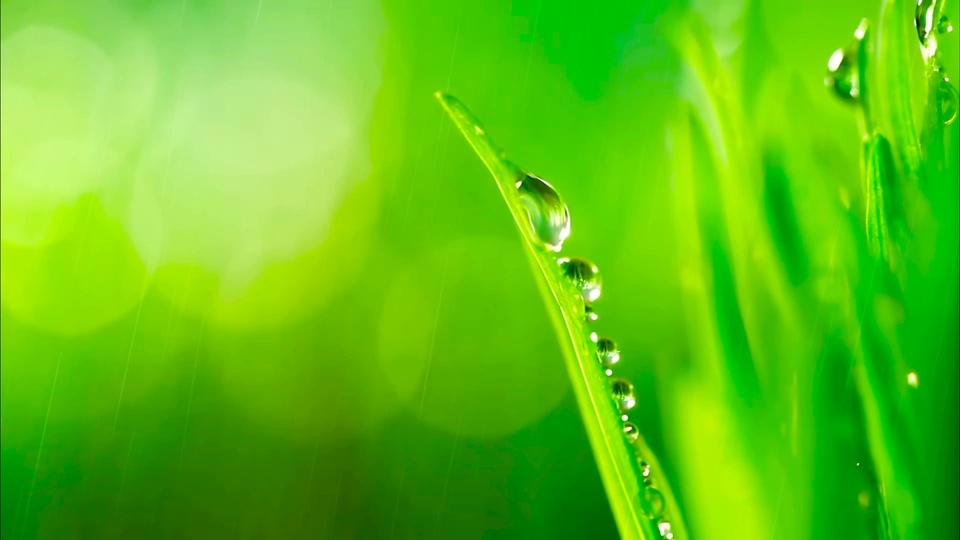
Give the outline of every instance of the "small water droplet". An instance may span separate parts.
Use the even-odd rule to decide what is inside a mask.
[[[918,374],[914,371],[910,371],[907,376],[907,384],[912,388],[917,388],[919,384]]]
[[[521,201],[527,211],[533,233],[543,246],[550,251],[559,252],[563,243],[569,235],[571,222],[568,208],[556,190],[546,181],[536,176],[524,173],[521,178],[516,184]]]
[[[642,508],[647,517],[651,519],[657,519],[662,517],[665,509],[665,498],[660,490],[652,486],[646,485],[643,489],[643,495],[641,499],[642,503]]]
[[[636,425],[630,422],[626,422],[623,427],[624,433],[629,443],[634,443],[639,437],[639,431]]]
[[[941,74],[941,81],[938,90],[938,98],[941,116],[945,125],[950,125],[955,121],[958,115],[958,101],[960,101],[960,96],[957,89],[951,84],[949,78],[945,75]]]
[[[595,332],[589,332],[591,333],[587,336],[593,343],[597,343],[599,339],[597,333]]]
[[[611,339],[603,337],[597,341],[597,353],[602,364],[606,367],[610,368],[617,364],[620,360],[620,352],[615,342]]]
[[[949,33],[953,31],[953,27],[951,22],[946,15],[941,15],[938,22],[937,27],[937,31],[941,34],[945,34]]]
[[[651,470],[649,463],[641,460],[639,463],[640,471],[643,478],[645,479],[649,478]]]
[[[833,88],[835,94],[842,99],[850,101],[857,101],[861,94],[861,84],[857,59],[860,46],[866,33],[867,23],[865,18],[857,28],[854,34],[854,39],[845,47],[834,52],[829,59],[827,75],[825,79],[825,84]]]
[[[606,369],[605,371],[604,369],[604,374],[609,377],[613,375],[613,370],[611,369]]]
[[[592,307],[589,303],[585,303],[584,310],[586,320],[593,322],[598,320],[599,316]]]
[[[621,421],[625,422],[629,421],[629,416],[625,414],[624,414],[622,415],[621,416]]]
[[[673,534],[671,530],[671,525],[669,521],[665,520],[661,520],[658,524],[658,528],[661,536],[666,539],[671,540],[674,538]]]
[[[601,291],[601,278],[598,267],[590,262],[583,259],[575,258],[562,258],[557,260],[563,271],[564,275],[574,283],[583,298],[587,302],[592,302],[599,298]]]
[[[618,405],[621,413],[625,413],[633,409],[636,405],[636,398],[633,385],[628,381],[624,379],[614,379],[611,383],[611,392]]]

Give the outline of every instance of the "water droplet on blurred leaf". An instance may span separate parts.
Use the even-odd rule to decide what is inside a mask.
[[[562,268],[564,275],[573,282],[586,302],[592,302],[599,298],[601,291],[601,278],[598,267],[591,262],[578,258],[562,258],[557,261]]]
[[[642,509],[649,519],[657,519],[663,516],[665,505],[665,500],[664,496],[660,490],[652,486],[646,486],[643,488]]]
[[[866,20],[864,19],[857,28],[854,34],[854,38],[846,47],[836,50],[831,56],[828,62],[828,70],[825,84],[833,88],[834,93],[842,99],[850,101],[858,101],[861,95],[861,85],[858,62],[858,56],[861,44],[866,34]]]
[[[620,352],[615,342],[608,338],[600,338],[597,342],[597,353],[601,362],[604,366],[609,368],[612,367],[620,361]]]
[[[570,233],[570,216],[568,208],[554,188],[544,180],[531,174],[525,174],[516,184],[520,198],[528,214],[532,231],[534,235],[546,249],[556,252],[560,251],[563,243]]]
[[[624,433],[628,441],[628,442],[632,443],[639,438],[639,431],[636,425],[630,422],[626,422],[623,427]]]
[[[611,394],[617,403],[621,413],[625,413],[633,409],[636,405],[636,398],[633,385],[628,381],[624,379],[616,379],[611,382]]]

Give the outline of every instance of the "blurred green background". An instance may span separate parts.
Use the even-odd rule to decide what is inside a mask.
[[[805,459],[825,454],[836,469],[792,469],[794,462],[757,450],[747,462],[724,459],[725,427],[738,408],[692,382],[683,295],[692,285],[680,255],[666,127],[686,95],[685,68],[657,24],[672,2],[537,0],[287,0],[53,1],[2,0],[2,87],[2,250],[0,254],[2,369],[2,538],[615,538],[615,528],[550,326],[509,214],[487,173],[432,98],[434,90],[450,91],[470,106],[513,159],[557,186],[571,208],[573,233],[564,250],[596,261],[605,277],[599,328],[621,344],[624,368],[640,392],[642,430],[669,470],[696,538],[859,538],[861,476],[853,464],[867,458],[856,421],[831,423],[827,444],[813,429],[799,437]],[[873,0],[745,3],[725,0],[690,4],[707,22],[720,55],[734,60],[758,139],[812,150],[795,155],[813,183],[848,186],[859,205],[859,136],[853,110],[823,88],[826,60],[879,5]],[[935,376],[920,371],[922,489],[939,539],[957,535],[957,246],[931,259],[948,286],[910,309],[921,340],[941,339],[947,359]],[[804,393],[821,370],[813,353],[810,368],[785,387]],[[941,43],[948,71],[957,72],[957,32]],[[956,231],[955,185],[940,217]],[[764,448],[761,435],[740,432],[734,446]],[[754,403],[786,431],[790,414]],[[835,367],[835,395],[843,400],[845,371]],[[761,29],[770,46],[750,47],[751,32]]]

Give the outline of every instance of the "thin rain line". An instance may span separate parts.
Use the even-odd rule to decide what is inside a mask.
[[[823,349],[819,355],[817,361],[814,366],[815,374],[811,393],[815,396],[818,388],[821,375],[823,371],[822,362],[826,359],[827,347],[827,343],[825,339]],[[814,323],[814,327],[811,332],[809,347],[812,349],[813,343],[813,338],[816,333],[816,324],[819,320],[819,316],[824,299],[823,293],[820,298]],[[838,226],[835,235],[834,245],[831,251],[831,255],[835,260],[836,254],[836,249],[838,246],[840,233],[842,226],[842,221]],[[826,332],[829,333],[834,323],[838,309],[833,309],[826,327]]]
[[[299,527],[298,530],[302,532],[304,525],[311,491],[316,467],[320,451],[322,437],[318,437],[315,447],[306,489]]]
[[[442,514],[450,479],[458,445],[462,430],[463,415],[461,414],[458,424],[452,449],[445,477],[440,499],[437,517],[437,524],[441,521]]]
[[[201,324],[195,353],[195,357],[190,390],[185,418],[181,444],[181,448],[179,454],[177,474],[178,480],[181,473],[186,443],[187,432],[191,413],[200,353],[201,344],[206,324],[206,317],[201,319]]]
[[[773,525],[772,523],[770,538],[776,538],[775,534],[779,517],[779,513],[781,506],[782,498],[787,478],[786,472],[784,472],[780,487],[777,501],[774,512]]]
[[[534,46],[536,42],[536,36],[539,25],[539,21],[542,8],[543,0],[539,0],[538,3],[534,18],[534,23],[531,35],[531,39],[525,71],[524,79],[521,88],[520,95],[521,99],[525,94],[528,84],[529,76],[531,69]]]
[[[867,301],[863,307],[858,317],[857,334],[852,352],[854,356],[847,374],[842,392],[844,401],[849,386],[858,357],[863,361],[863,354],[859,352],[863,329],[863,320],[866,314],[867,309],[871,302]],[[880,263],[879,259],[875,259],[871,274],[870,280],[867,290],[868,295],[872,293],[876,276]]]
[[[405,477],[406,467],[406,461],[404,461],[399,482],[398,492],[389,535],[391,539],[394,537],[395,528],[398,516],[400,505],[403,486]]]
[[[128,471],[136,432],[136,427],[131,432],[127,455],[126,455],[116,502],[116,509],[119,510]]]
[[[25,534],[29,513],[42,454],[55,392],[64,351],[66,345],[62,345],[57,361],[54,375],[45,415],[38,451],[24,513],[23,523],[21,529],[21,538]]]
[[[146,287],[144,287],[144,291],[141,296],[136,315],[130,342],[120,389],[113,425],[113,432],[116,432],[117,425],[128,375],[130,365],[136,337],[140,323],[143,306],[145,302]]]
[[[259,0],[255,19],[252,31],[256,32],[258,25],[261,13],[263,2],[263,0]]]
[[[452,250],[450,241],[448,241],[446,251],[442,274],[441,278],[439,294],[431,336],[424,378],[419,406],[417,420],[421,421],[425,401],[425,397],[428,385],[430,371],[435,347],[436,337],[446,281],[449,266],[450,254]]]

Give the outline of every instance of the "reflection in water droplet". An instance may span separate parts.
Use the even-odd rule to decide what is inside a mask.
[[[958,101],[960,101],[960,96],[958,96],[958,91],[950,82],[949,78],[941,72],[941,81],[938,90],[938,98],[941,116],[945,125],[950,125],[955,121],[958,115]]]
[[[600,338],[597,342],[597,353],[602,364],[606,367],[610,368],[617,364],[620,360],[620,352],[615,342],[608,338]]]
[[[650,475],[651,469],[649,463],[641,460],[639,464],[641,474],[644,479],[648,479]]]
[[[621,413],[625,413],[633,409],[636,405],[636,398],[633,385],[628,381],[624,379],[614,379],[611,383],[610,389],[612,394],[618,405]]]
[[[857,59],[860,46],[866,33],[867,23],[865,18],[857,28],[854,34],[854,38],[846,47],[836,50],[831,56],[828,62],[828,70],[825,84],[832,87],[836,96],[849,101],[857,101],[861,94],[861,84]]]
[[[662,517],[665,509],[665,498],[661,491],[654,487],[648,485],[643,488],[643,495],[641,500],[642,504],[642,508],[647,517],[651,519],[658,519]]]
[[[937,25],[937,29],[938,33],[942,34],[946,34],[952,32],[953,28],[952,24],[949,19],[946,15],[941,15]]]
[[[912,388],[917,388],[919,384],[918,374],[914,371],[910,371],[907,376],[907,384]]]
[[[626,422],[623,427],[624,433],[629,443],[634,443],[639,437],[639,431],[636,425],[630,422]]]
[[[666,539],[671,540],[674,538],[673,534],[671,530],[671,525],[669,521],[665,520],[661,520],[658,524],[658,528],[661,536]]]
[[[585,303],[584,310],[585,314],[585,318],[589,321],[593,322],[598,320],[599,316],[592,307],[589,303]]]
[[[529,174],[524,174],[516,184],[520,198],[528,214],[530,225],[535,236],[546,249],[556,252],[560,251],[563,243],[570,233],[570,226],[571,222],[569,211],[559,194],[551,185],[539,177]]]
[[[599,298],[601,291],[601,277],[598,269],[594,264],[582,259],[576,258],[562,258],[557,260],[562,268],[564,275],[574,283],[583,298],[587,302],[592,302]]]
[[[591,332],[588,336],[590,340],[594,343],[597,343],[599,338],[598,339],[598,334],[595,332]]]

